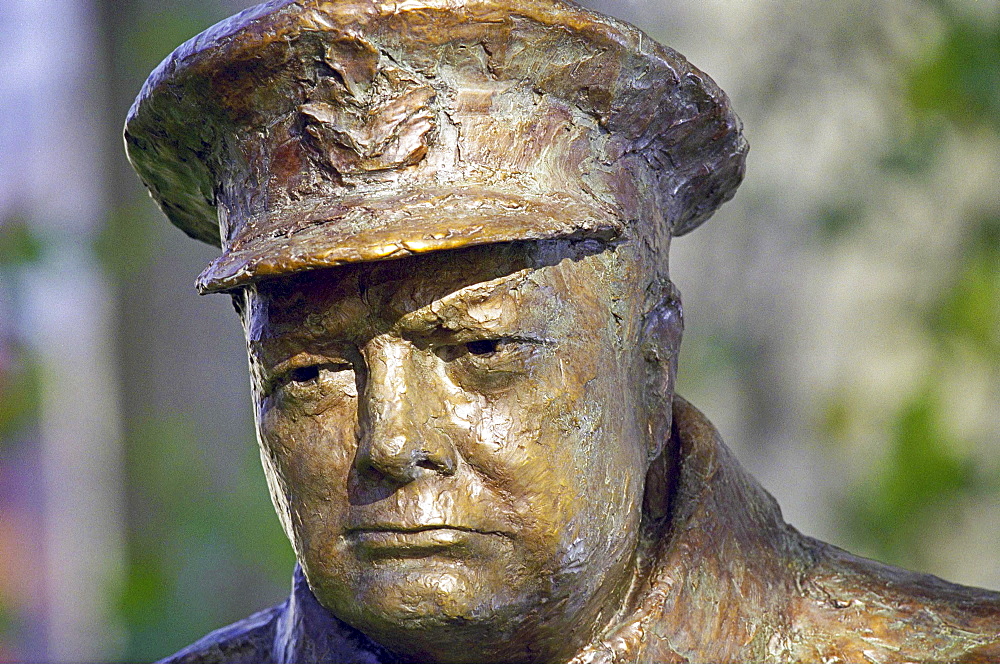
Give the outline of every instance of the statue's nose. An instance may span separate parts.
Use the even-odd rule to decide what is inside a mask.
[[[356,462],[360,471],[376,472],[395,482],[408,483],[427,473],[454,475],[458,464],[458,455],[452,436],[455,432],[449,421],[446,392],[430,361],[422,357],[420,351],[405,341],[375,339],[365,351],[368,374],[359,405],[359,446]]]

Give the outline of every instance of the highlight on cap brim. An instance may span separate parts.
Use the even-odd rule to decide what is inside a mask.
[[[396,259],[432,251],[451,250],[480,245],[527,240],[587,238],[609,241],[622,235],[624,223],[609,207],[600,208],[583,201],[554,196],[533,199],[496,192],[471,190],[392,197],[358,203],[338,204],[291,218],[273,219],[259,225],[261,232],[243,239],[227,250],[200,275],[196,284],[202,294],[229,291],[261,279],[273,278],[304,271],[362,262]]]

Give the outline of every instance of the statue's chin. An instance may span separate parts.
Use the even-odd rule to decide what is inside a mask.
[[[529,661],[535,658],[531,653],[539,644],[531,646],[538,638],[539,607],[548,604],[529,580],[519,574],[499,575],[489,570],[474,570],[453,561],[414,565],[412,560],[400,565],[382,565],[371,568],[354,583],[333,588],[329,593],[317,588],[319,601],[340,618],[390,650],[419,659],[444,662],[495,661]]]
[[[313,551],[302,563],[316,598],[333,614],[388,649],[421,661],[456,662],[484,661],[533,662],[566,659],[600,633],[612,616],[602,610],[608,606],[620,606],[633,576],[634,541],[625,537],[602,549],[552,547],[553,555],[538,554],[539,547],[518,546],[516,538],[479,534],[450,537],[435,532],[428,536],[419,531],[412,533],[379,533],[338,540],[338,546]],[[591,540],[609,542],[606,537]]]

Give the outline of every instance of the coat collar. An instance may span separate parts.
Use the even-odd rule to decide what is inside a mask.
[[[803,537],[783,521],[777,502],[740,465],[706,417],[684,399],[675,396],[673,436],[677,455],[677,484],[667,513],[650,527],[651,561],[627,615],[598,643],[592,644],[572,660],[572,664],[606,664],[629,661],[686,662],[693,658],[699,661],[763,661],[788,629],[787,600],[812,559]]]

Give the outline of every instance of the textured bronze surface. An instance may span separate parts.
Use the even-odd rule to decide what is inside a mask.
[[[746,145],[726,97],[707,76],[632,27],[558,0],[355,2],[269,2],[216,26],[182,46],[151,75],[130,114],[125,133],[129,157],[168,217],[191,236],[221,245],[223,253],[198,279],[202,292],[230,291],[246,331],[260,451],[274,504],[299,561],[290,600],[210,635],[168,662],[872,662],[1000,660],[1000,595],[862,560],[785,525],[775,501],[737,464],[705,418],[672,391],[683,324],[680,299],[667,274],[670,237],[692,230],[733,194],[742,176]]]

